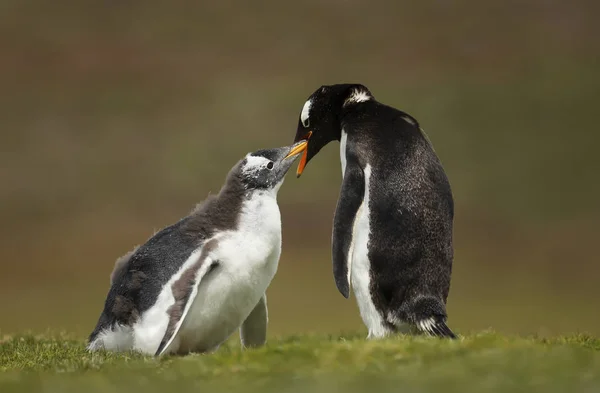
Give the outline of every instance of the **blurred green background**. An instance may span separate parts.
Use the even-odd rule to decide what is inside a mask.
[[[22,330],[62,329],[86,336],[93,328],[101,310],[115,259],[161,228],[177,220],[211,192],[217,192],[231,166],[247,152],[291,143],[304,100],[320,85],[354,81],[367,85],[378,100],[416,116],[430,137],[452,183],[456,202],[454,275],[449,300],[450,326],[461,333],[487,328],[509,333],[551,335],[582,330],[600,335],[600,259],[598,255],[600,206],[599,106],[600,102],[600,3],[596,1],[425,1],[419,2],[343,0],[287,2],[270,0],[253,2],[53,1],[4,0],[0,4],[0,330],[5,334]],[[332,219],[341,181],[338,143],[331,143],[310,163],[301,180],[289,175],[279,197],[283,222],[283,252],[278,273],[269,290],[270,334],[363,330],[354,299],[346,300],[336,290],[331,272],[330,249]]]

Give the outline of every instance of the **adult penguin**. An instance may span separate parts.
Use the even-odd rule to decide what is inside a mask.
[[[414,117],[377,101],[366,86],[359,84],[338,84],[320,87],[308,98],[301,111],[295,142],[306,140],[308,144],[299,163],[297,177],[301,175],[308,162],[328,143],[335,140],[340,141],[340,154],[343,182],[334,218],[332,244],[333,273],[338,290],[348,299],[351,288],[356,297],[362,319],[369,330],[368,338],[379,338],[398,331],[405,332],[413,327],[426,334],[452,338],[456,337],[446,324],[447,317],[446,302],[449,291],[453,258],[453,221],[454,209],[451,188],[443,167],[430,142]]]

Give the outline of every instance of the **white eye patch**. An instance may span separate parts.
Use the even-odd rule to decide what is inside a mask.
[[[301,112],[300,119],[304,128],[309,127],[310,124],[309,119],[309,114],[312,103],[312,100],[307,100],[304,105]]]
[[[242,170],[244,173],[255,172],[261,169],[266,168],[271,161],[265,157],[259,156],[255,156],[248,154],[246,157],[246,162]]]

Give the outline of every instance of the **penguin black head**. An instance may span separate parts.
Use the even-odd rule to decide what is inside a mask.
[[[245,158],[241,160],[237,167],[239,176],[245,189],[251,190],[256,189],[274,190],[276,192],[283,182],[285,175],[299,154],[305,150],[307,145],[307,141],[301,140],[293,145],[284,147],[260,150],[252,153],[247,154]]]
[[[296,136],[294,142],[305,140],[309,142],[297,169],[297,177],[301,175],[306,165],[325,145],[334,140],[340,140],[341,134],[340,116],[343,109],[355,104],[374,99],[368,88],[360,84],[337,84],[322,86],[309,96],[304,105],[300,114]]]

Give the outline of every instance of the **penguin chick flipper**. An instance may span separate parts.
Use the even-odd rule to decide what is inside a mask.
[[[191,307],[198,292],[198,288],[203,278],[214,268],[218,265],[218,262],[211,260],[211,258],[206,256],[211,247],[209,242],[204,247],[200,257],[197,262],[182,273],[180,278],[173,285],[173,295],[175,299],[175,303],[167,310],[169,317],[169,322],[166,331],[154,356],[159,356],[169,352],[170,347],[178,333]]]
[[[246,348],[253,347],[258,347],[264,345],[266,341],[266,337],[268,320],[268,314],[266,297],[265,293],[261,298],[253,310],[240,327],[240,335],[242,346]]]
[[[332,255],[334,276],[337,288],[345,298],[349,298],[350,286],[350,280],[352,257],[352,248],[355,225],[355,220],[358,212],[362,205],[365,192],[365,179],[363,170],[360,166],[357,157],[348,150],[347,159],[342,186],[336,209],[334,219],[332,245]]]

